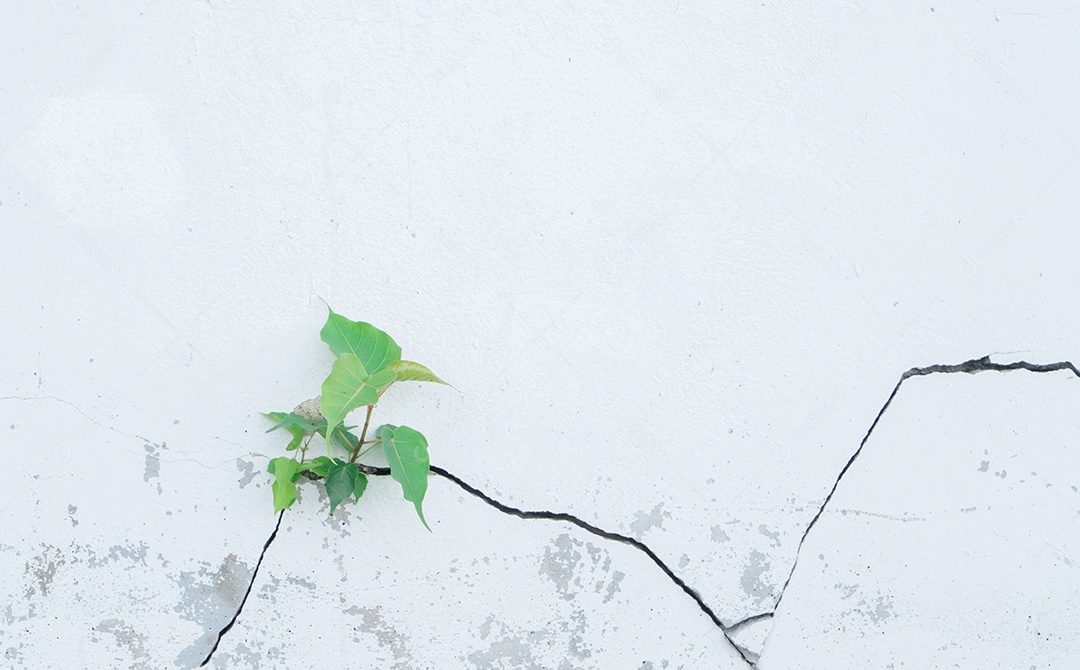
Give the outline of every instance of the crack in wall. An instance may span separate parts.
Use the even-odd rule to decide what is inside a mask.
[[[549,520],[569,523],[598,537],[626,544],[644,553],[663,571],[666,576],[696,602],[699,607],[719,630],[723,633],[727,641],[749,667],[753,667],[753,663],[745,650],[730,637],[730,629],[708,605],[697,591],[690,586],[659,558],[654,551],[638,539],[604,530],[568,513],[560,512],[522,510],[505,504],[484,493],[443,468],[431,465],[430,472],[450,481],[468,493],[504,514],[527,520]],[[231,621],[220,631],[213,647],[200,667],[209,663],[223,636],[230,630],[241,613],[252,588],[260,565],[267,550],[277,535],[284,512],[282,510],[274,530],[264,546],[246,593]],[[390,476],[390,468],[357,464],[360,471],[369,476]],[[322,478],[309,470],[302,474],[313,481]]]
[[[131,435],[119,430],[113,426],[107,425],[96,419],[73,403],[67,400],[53,395],[29,396],[10,395],[8,396],[0,397],[0,401],[11,400],[16,400],[24,402],[31,402],[44,400],[58,402],[71,408],[81,415],[91,423],[101,428],[129,438],[135,437],[150,442],[137,435]]]
[[[506,505],[494,499],[445,470],[437,466],[431,466],[430,471],[451,481],[467,492],[503,513],[523,519],[536,519],[566,522],[576,526],[596,536],[626,544],[640,551],[650,558],[665,574],[674,583],[693,600],[712,622],[724,635],[726,640],[739,654],[748,665],[752,667],[752,662],[730,636],[730,629],[708,605],[700,595],[659,558],[654,551],[638,539],[614,533],[604,530],[568,513],[544,511],[526,511]]]
[[[807,537],[818,521],[834,495],[841,481],[858,458],[881,419],[896,396],[904,382],[913,377],[926,376],[934,374],[950,374],[961,373],[974,374],[987,371],[1007,372],[1017,370],[1024,370],[1041,373],[1069,370],[1080,379],[1080,370],[1068,360],[1049,364],[1033,364],[1022,360],[1008,364],[999,364],[991,362],[989,355],[978,359],[973,359],[960,364],[946,365],[938,364],[925,367],[914,367],[903,373],[862,439],[858,447],[852,454],[835,480],[829,492],[801,536],[792,566],[775,602],[770,615],[775,613],[796,570],[800,553]]]
[[[792,579],[797,568],[802,549],[808,536],[828,506],[844,477],[859,457],[878,424],[896,396],[904,382],[911,378],[937,374],[976,373],[990,371],[1004,372],[1023,370],[1040,373],[1068,370],[1080,379],[1080,370],[1070,360],[1046,364],[1037,364],[1021,361],[1005,364],[993,363],[988,355],[956,364],[939,364],[923,367],[913,367],[903,373],[879,411],[856,449],[849,458],[835,480],[830,490],[802,534],[788,575],[770,611],[760,613],[746,618],[733,624],[729,629],[733,633],[747,624],[774,616]],[[752,666],[756,667],[756,662],[751,662]]]
[[[266,541],[253,571],[249,584],[233,617],[218,633],[211,649],[199,667],[203,667],[207,665],[218,648],[221,640],[229,631],[234,625],[243,609],[250,594],[256,578],[266,553],[269,548],[277,536],[285,510],[282,510],[278,517],[275,527],[271,534]]]
[[[904,372],[879,411],[856,449],[844,465],[817,511],[801,535],[789,573],[770,611],[761,612],[726,626],[720,618],[709,606],[698,592],[680,577],[650,548],[637,538],[610,532],[589,523],[569,513],[559,512],[522,510],[500,502],[441,467],[430,465],[431,472],[452,482],[471,495],[504,514],[527,520],[545,520],[569,523],[595,536],[629,545],[648,556],[668,578],[696,603],[701,610],[722,633],[727,641],[749,668],[756,668],[759,654],[743,646],[733,637],[745,626],[774,617],[797,568],[803,545],[833,497],[841,482],[863,450],[872,434],[904,383],[910,378],[935,374],[976,373],[988,371],[1006,372],[1020,370],[1041,373],[1069,370],[1080,379],[1080,369],[1068,361],[1045,364],[1037,364],[1021,361],[1005,364],[993,363],[988,356],[956,364],[939,364],[923,367],[914,367]],[[260,566],[267,550],[277,535],[284,513],[278,515],[276,526],[264,545],[246,592],[233,618],[219,633],[213,647],[200,667],[209,663],[222,638],[232,627],[240,615],[252,588]],[[361,471],[370,476],[390,476],[390,468],[357,464]],[[307,470],[303,475],[313,480],[321,478]]]

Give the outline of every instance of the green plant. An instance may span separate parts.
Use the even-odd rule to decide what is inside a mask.
[[[320,335],[336,358],[318,397],[302,402],[291,412],[273,412],[265,415],[276,423],[267,432],[283,429],[293,436],[285,448],[293,455],[273,458],[267,468],[275,478],[272,487],[275,512],[280,512],[295,503],[300,477],[322,481],[329,499],[331,515],[341,503],[354,497],[358,502],[367,487],[367,476],[373,469],[357,460],[375,448],[380,448],[388,463],[391,476],[401,485],[406,500],[413,503],[420,519],[429,530],[422,508],[430,465],[427,440],[420,432],[407,426],[382,425],[374,430],[374,437],[368,439],[372,413],[383,393],[395,382],[406,380],[447,384],[424,365],[401,359],[402,350],[388,334],[368,323],[353,321],[330,310]],[[343,425],[350,412],[366,407],[366,416],[359,436],[352,431],[357,427]],[[327,454],[308,459],[308,449],[316,433],[325,441]]]

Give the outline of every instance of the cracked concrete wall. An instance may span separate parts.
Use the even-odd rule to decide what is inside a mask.
[[[483,3],[110,3],[92,8],[7,2],[0,10],[0,219],[7,250],[0,268],[0,451],[10,470],[0,497],[0,667],[193,667],[237,609],[274,522],[265,463],[282,448],[258,413],[287,408],[314,394],[330,361],[317,337],[326,300],[340,312],[378,324],[459,389],[393,388],[378,410],[381,421],[412,423],[429,435],[433,461],[509,506],[568,512],[603,529],[641,540],[728,625],[773,610],[810,522],[904,369],[993,355],[996,362],[1080,360],[1074,306],[1079,124],[1075,114],[1078,13],[1065,3],[833,4],[676,2],[606,6],[559,2],[513,8]],[[762,668],[869,666],[1059,667],[1080,650],[1073,632],[1078,555],[1075,384],[1066,371],[924,377],[907,381],[805,543],[779,611],[731,631]],[[705,614],[642,553],[563,523],[510,518],[435,477],[424,509],[435,533],[425,533],[391,481],[373,481],[362,503],[331,519],[316,487],[306,487],[266,555],[242,615],[214,655],[213,667],[738,668],[747,665]]]
[[[1067,667],[1074,662],[1078,641],[1066,622],[1075,620],[1080,580],[1076,553],[1080,539],[1080,449],[1080,423],[1069,418],[1080,399],[1076,376],[1061,372],[1048,376],[989,376],[924,379],[898,397],[873,435],[874,449],[860,458],[834,500],[834,506],[807,542],[798,580],[792,582],[762,659],[762,667],[835,667],[834,658],[844,658],[853,667]]]

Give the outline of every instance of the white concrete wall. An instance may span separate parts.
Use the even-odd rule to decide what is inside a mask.
[[[286,409],[315,394],[331,360],[318,335],[327,301],[341,313],[379,325],[455,387],[394,387],[377,410],[379,421],[410,423],[428,435],[433,461],[509,505],[565,512],[648,544],[728,624],[773,609],[808,525],[905,369],[993,355],[993,361],[1080,361],[1076,305],[1079,12],[1068,2],[649,3],[198,2],[52,4],[19,0],[0,5],[0,453],[7,470],[0,496],[0,668],[193,667],[234,613],[274,523],[266,461],[285,452],[259,412]],[[1066,668],[1080,651],[1075,593],[1080,589],[1080,430],[1075,411],[1080,381],[1068,371],[924,376],[907,380],[807,540],[777,615],[734,632],[765,668]],[[307,486],[269,550],[243,612],[210,663],[215,668],[747,668],[702,610],[640,552],[560,523],[506,517],[441,479],[433,479],[424,509],[435,533],[426,533],[392,481],[374,480],[361,503],[332,518],[317,486]]]

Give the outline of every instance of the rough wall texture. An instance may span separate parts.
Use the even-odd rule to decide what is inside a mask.
[[[202,2],[4,3],[0,11],[0,288],[0,452],[8,472],[0,496],[0,664],[7,668],[190,667],[199,664],[240,604],[273,524],[266,462],[282,449],[259,412],[289,408],[316,393],[330,358],[317,336],[327,301],[339,312],[378,324],[457,388],[393,388],[378,409],[382,421],[412,423],[428,435],[434,461],[507,506],[559,512],[645,543],[717,616],[717,624],[642,551],[563,522],[508,517],[443,478],[432,479],[425,532],[393,481],[374,480],[361,504],[333,517],[314,486],[284,518],[241,615],[211,660],[212,668],[747,668],[852,667],[1061,667],[1080,653],[1075,595],[1080,589],[1080,441],[1076,376],[1068,370],[936,374],[906,380],[808,535],[804,534],[905,369],[993,356],[992,361],[1080,361],[1075,303],[1080,126],[1075,70],[1080,14],[1067,3],[707,3],[678,0],[644,3]]]

